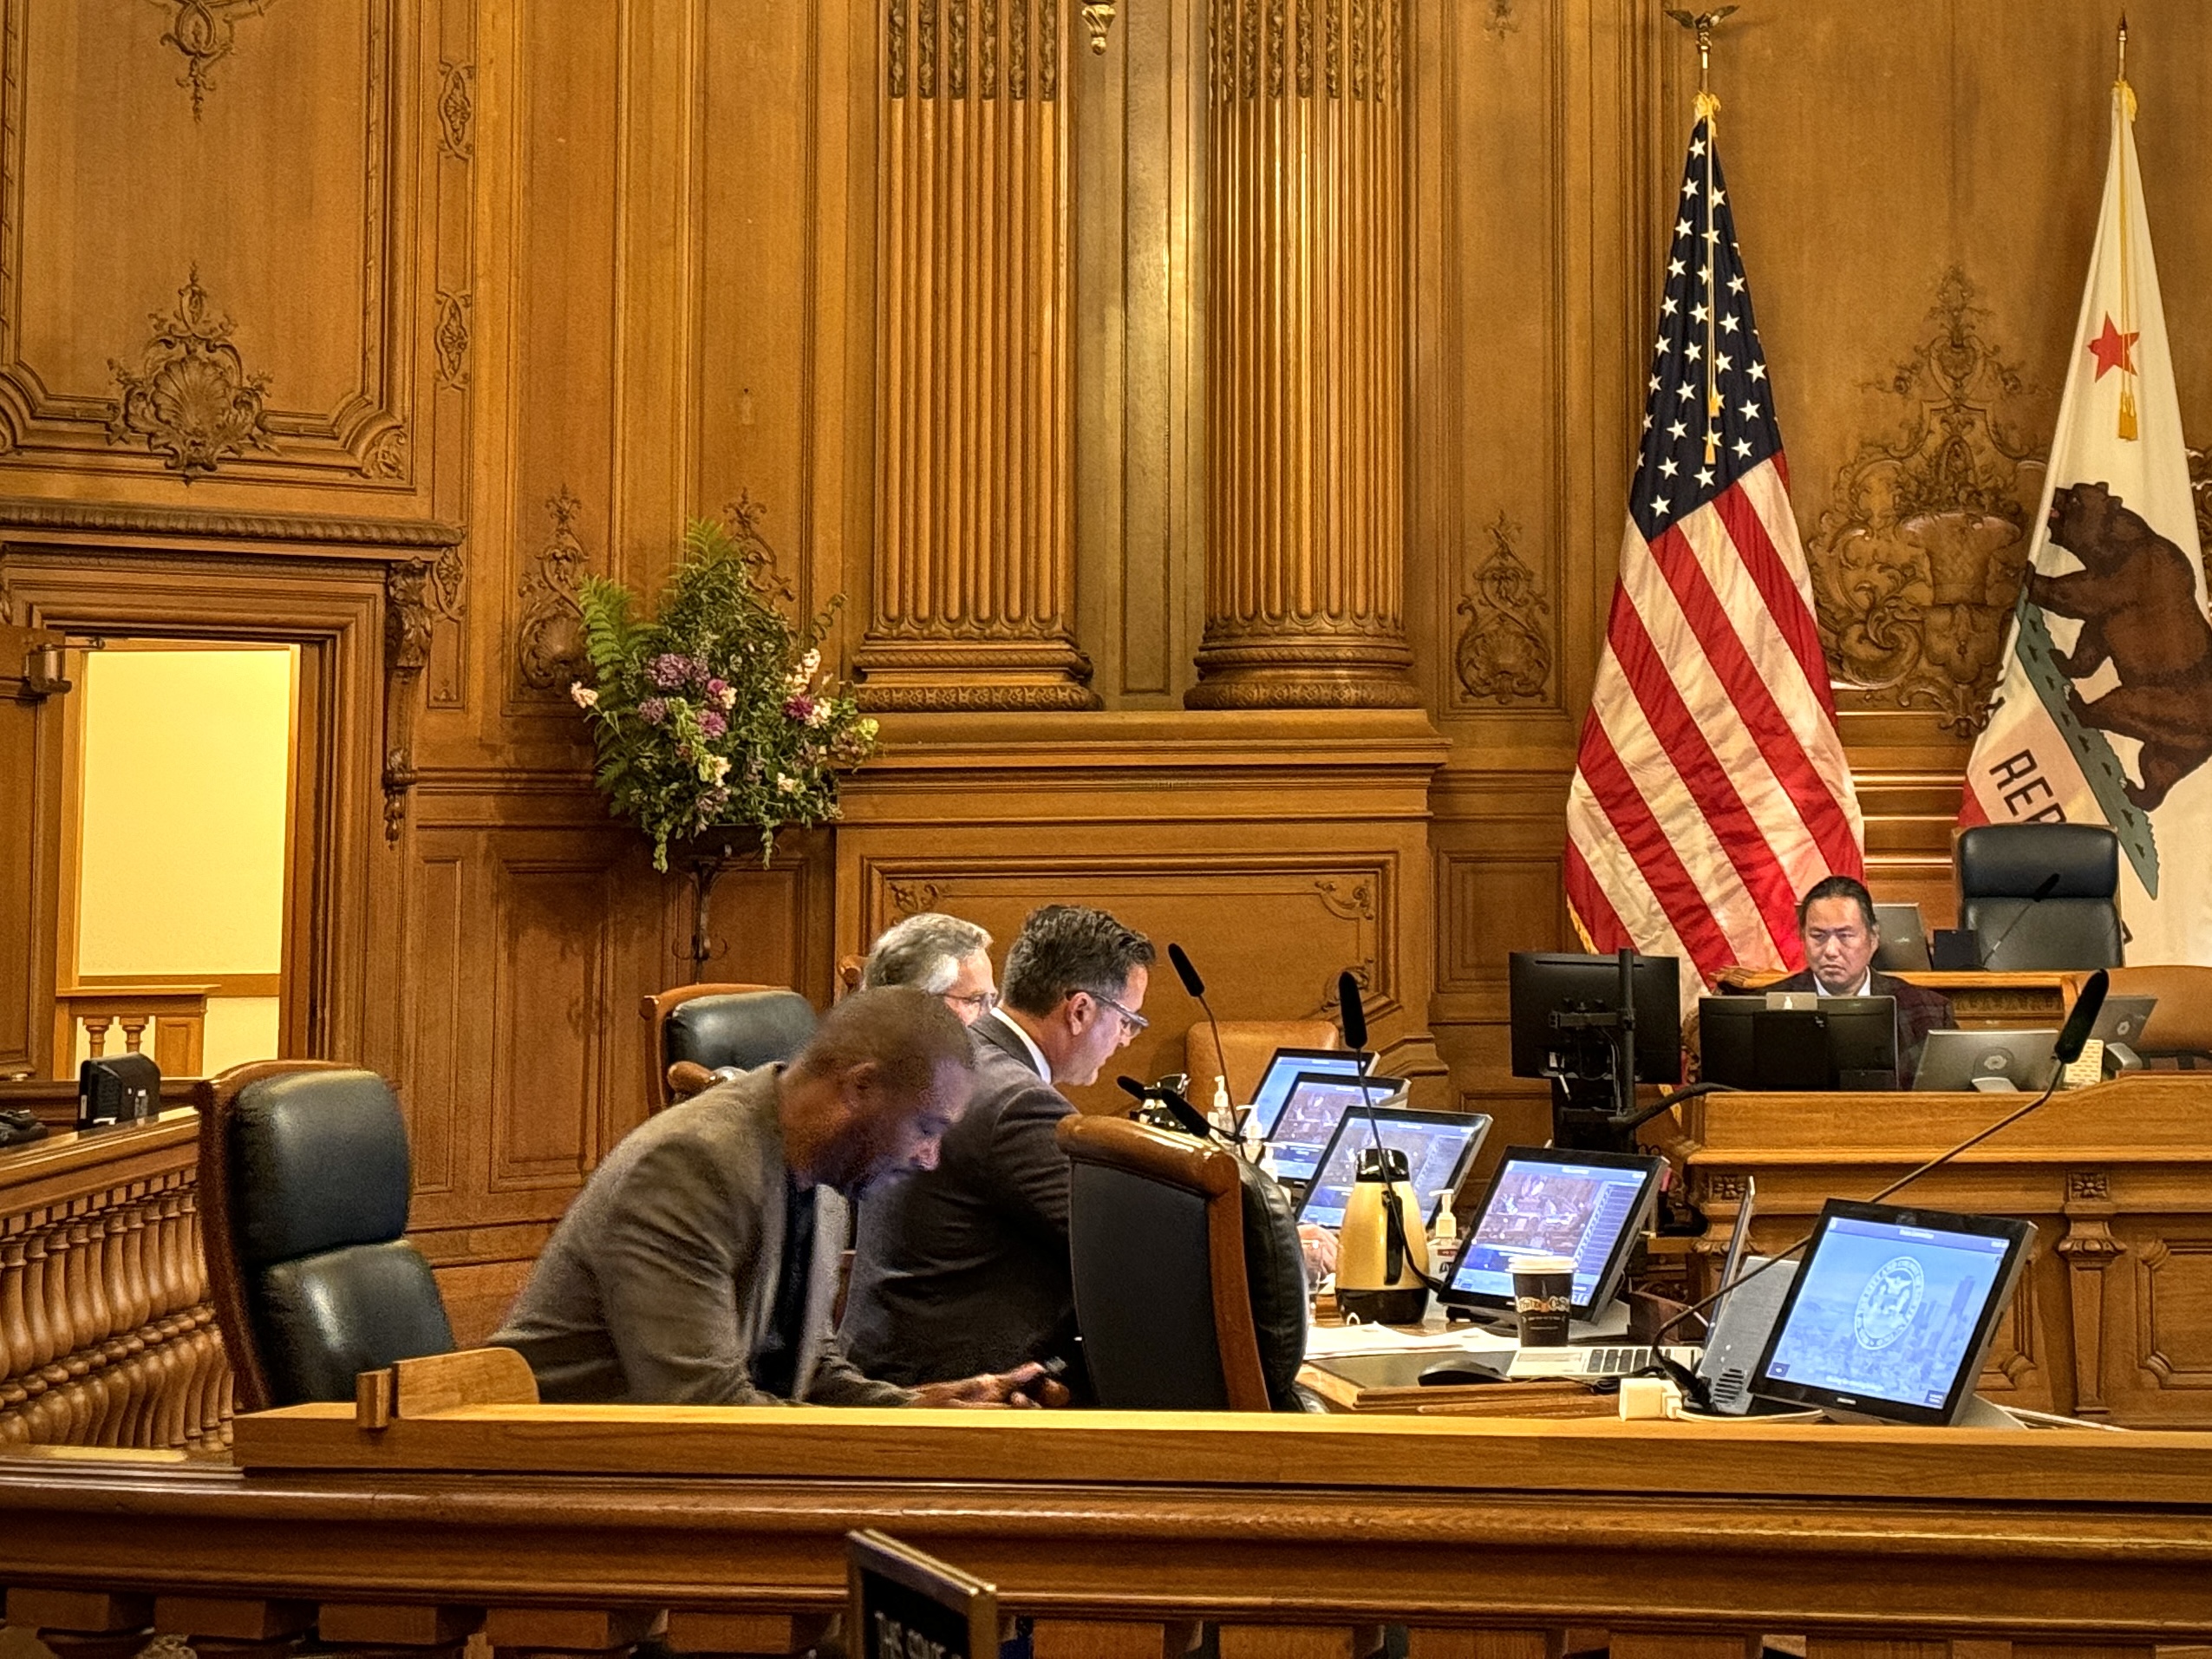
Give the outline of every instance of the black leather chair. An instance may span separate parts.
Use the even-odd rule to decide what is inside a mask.
[[[1983,968],[1994,970],[2067,970],[2117,967],[2124,958],[2117,902],[2119,850],[2116,833],[2101,825],[2024,824],[1975,826],[1959,834],[1954,849],[1961,926],[1974,931],[1979,940]]]
[[[198,1085],[194,1101],[201,1114],[199,1182],[210,1287],[241,1411],[355,1398],[356,1374],[405,1359],[451,1351],[454,1340],[430,1265],[405,1236],[410,1192],[409,1155],[400,1109],[388,1084],[375,1073],[321,1061],[271,1060],[233,1068]]]
[[[1056,1139],[1071,1160],[1070,1244],[1076,1312],[1090,1383],[1101,1407],[1119,1409],[1301,1410],[1305,1406],[1294,1384],[1304,1355],[1308,1297],[1294,1213],[1277,1184],[1226,1149],[1121,1120],[1078,1115],[1062,1120]]]
[[[787,988],[747,984],[709,983],[679,988],[644,998],[640,1012],[650,1027],[649,1099],[656,1111],[704,1087],[703,1075],[726,1067],[746,1070],[774,1061],[789,1060],[812,1036],[819,1022],[814,1008],[804,996]]]

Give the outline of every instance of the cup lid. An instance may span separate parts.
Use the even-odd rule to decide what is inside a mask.
[[[1576,1264],[1572,1258],[1560,1256],[1529,1256],[1517,1258],[1512,1264],[1511,1270],[1515,1272],[1545,1273],[1572,1272]]]

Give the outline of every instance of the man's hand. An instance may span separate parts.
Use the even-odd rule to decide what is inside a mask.
[[[1335,1232],[1311,1224],[1303,1224],[1298,1230],[1310,1283],[1317,1284],[1321,1279],[1335,1271],[1338,1264],[1338,1240]]]
[[[1042,1364],[1031,1362],[1002,1374],[985,1374],[962,1380],[926,1385],[917,1389],[912,1405],[919,1408],[1059,1408],[1067,1405],[1070,1396],[1067,1388],[1048,1375]]]

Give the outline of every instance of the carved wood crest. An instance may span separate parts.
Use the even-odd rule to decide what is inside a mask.
[[[264,396],[271,377],[265,373],[249,373],[231,338],[233,321],[212,315],[194,265],[173,313],[150,315],[151,336],[134,370],[111,358],[109,367],[121,393],[107,427],[111,445],[140,441],[188,481],[197,474],[212,474],[225,457],[273,448]]]
[[[1470,592],[1458,602],[1458,611],[1469,618],[1457,642],[1454,668],[1467,695],[1506,704],[1544,698],[1550,688],[1552,649],[1542,629],[1550,608],[1533,572],[1518,555],[1515,545],[1522,531],[1502,510],[1489,531],[1493,547],[1470,573]]]
[[[276,0],[151,0],[173,16],[160,42],[176,49],[186,60],[186,72],[176,83],[189,89],[195,121],[200,119],[206,95],[212,87],[212,69],[236,49],[236,23],[264,13]]]
[[[1933,710],[1942,728],[1966,737],[1983,725],[2028,552],[2028,519],[2039,494],[2043,460],[2003,420],[2004,406],[2025,390],[2020,373],[1980,330],[1987,316],[1964,272],[1953,266],[1941,278],[1927,334],[1879,389],[1893,392],[1905,410],[1893,435],[1868,442],[1840,472],[1808,551],[1822,639],[1839,689],[1860,706]]]
[[[590,561],[573,525],[581,505],[565,487],[546,503],[554,528],[520,581],[517,592],[525,603],[517,630],[516,659],[518,675],[525,689],[543,695],[561,692],[587,669],[578,594]]]

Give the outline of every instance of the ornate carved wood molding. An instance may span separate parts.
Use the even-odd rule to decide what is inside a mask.
[[[1941,278],[1927,332],[1882,385],[1903,404],[1903,418],[1891,436],[1869,441],[1841,471],[1808,548],[1822,637],[1839,688],[1857,706],[1933,709],[1945,729],[1968,736],[1983,724],[2027,552],[2027,521],[2039,487],[2040,462],[2027,442],[2004,426],[2003,408],[2024,390],[2020,373],[1981,331],[1987,316],[1963,271],[1954,266]]]
[[[431,596],[436,566],[428,559],[416,558],[394,562],[387,570],[385,603],[385,735],[382,781],[384,800],[384,833],[388,844],[397,845],[404,828],[407,794],[418,780],[412,759],[418,683],[430,657],[433,609]]]
[[[440,60],[440,88],[437,108],[440,127],[440,147],[444,154],[466,161],[473,158],[473,123],[474,109],[475,69],[473,63]]]
[[[383,519],[301,514],[281,515],[0,497],[0,537],[17,529],[72,534],[154,538],[166,540],[310,544],[321,557],[355,552],[362,556],[381,558],[392,549],[451,550],[460,547],[466,532],[459,526],[429,519]]]
[[[1521,531],[1502,510],[1489,532],[1493,549],[1469,572],[1469,594],[1459,601],[1458,611],[1469,618],[1458,641],[1454,661],[1459,683],[1470,696],[1509,704],[1546,700],[1550,691],[1552,650],[1545,631],[1550,608],[1533,572],[1520,558],[1515,547]]]
[[[515,663],[519,686],[527,693],[545,696],[564,693],[568,683],[586,670],[578,594],[589,565],[589,557],[573,526],[581,503],[564,487],[545,503],[553,526],[550,536],[519,582],[518,594],[525,603],[517,626]]]
[[[175,49],[186,60],[186,72],[176,83],[189,89],[195,122],[201,118],[206,94],[213,88],[212,67],[236,50],[236,23],[264,13],[276,0],[154,0],[173,12],[168,28],[160,36],[160,43]]]
[[[197,474],[212,474],[224,458],[274,447],[263,396],[271,381],[268,372],[249,372],[231,338],[235,322],[212,315],[194,265],[173,312],[150,314],[150,336],[134,370],[111,358],[109,367],[121,393],[108,422],[108,441],[118,444],[139,441],[189,482]]]

